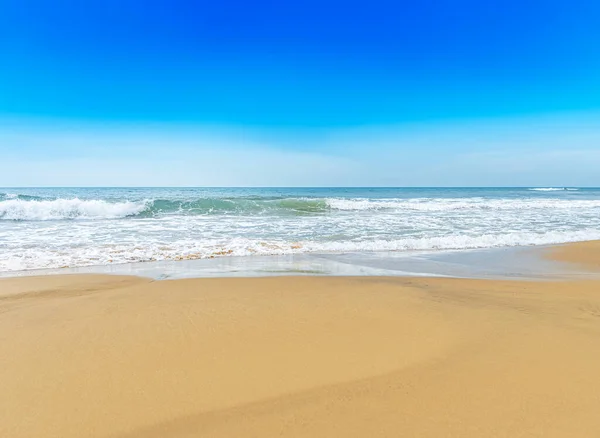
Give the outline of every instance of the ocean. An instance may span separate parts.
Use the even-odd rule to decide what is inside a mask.
[[[233,256],[258,257],[263,255],[365,253],[460,250],[552,244],[600,238],[600,189],[584,188],[549,188],[21,188],[0,189],[0,272],[106,265],[166,260],[192,260]]]

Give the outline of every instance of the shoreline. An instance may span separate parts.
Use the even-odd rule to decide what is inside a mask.
[[[379,251],[356,253],[304,253],[285,255],[231,256],[192,260],[169,260],[50,269],[0,272],[0,279],[26,277],[64,275],[130,275],[158,280],[192,278],[247,278],[281,276],[368,276],[476,278],[485,279],[531,279],[584,277],[599,269],[599,264],[581,262],[579,265],[564,263],[563,248],[583,248],[600,241],[584,241],[560,244],[466,249],[455,250],[403,251]],[[567,254],[567,259],[577,255]]]
[[[187,279],[156,281],[147,278],[105,275],[67,275],[0,279],[0,350],[9,354],[0,354],[0,437],[80,438],[229,437],[390,437],[394,436],[529,437],[597,436],[600,432],[600,393],[598,337],[600,333],[600,279],[539,281],[408,277],[296,277]],[[600,241],[570,245],[549,255],[567,263],[594,265],[600,258]]]

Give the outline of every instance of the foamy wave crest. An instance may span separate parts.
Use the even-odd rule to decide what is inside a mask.
[[[149,208],[150,203],[146,201],[138,202],[120,202],[112,203],[101,200],[82,200],[75,198],[73,199],[39,200],[32,200],[10,199],[0,202],[0,220],[27,221],[41,221],[71,219],[114,219],[137,215]]]
[[[421,198],[403,199],[399,198],[381,199],[357,198],[292,198],[270,199],[232,198],[199,198],[185,201],[161,199],[113,202],[100,199],[48,199],[25,195],[0,194],[0,220],[39,221],[69,219],[112,219],[129,217],[160,218],[178,216],[211,216],[236,215],[260,217],[266,215],[274,215],[283,217],[298,216],[317,216],[329,213],[337,213],[359,211],[381,211],[385,213],[441,213],[468,210],[474,213],[490,211],[553,210],[573,211],[577,209],[600,209],[600,199],[553,199],[549,197],[512,199],[462,198]]]
[[[574,188],[549,187],[547,188],[531,188],[527,190],[534,191],[550,192],[553,191],[576,191],[580,189]]]

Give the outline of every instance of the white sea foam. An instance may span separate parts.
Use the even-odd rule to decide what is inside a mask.
[[[583,231],[568,232],[552,231],[544,233],[522,232],[514,232],[500,235],[496,234],[486,234],[477,236],[459,235],[436,237],[402,239],[392,240],[377,240],[357,242],[343,242],[308,244],[307,248],[315,252],[323,251],[330,252],[337,252],[388,251],[427,250],[452,250],[520,246],[542,245],[555,244],[579,241],[600,239],[600,230],[581,230]]]
[[[438,212],[457,210],[508,210],[531,209],[564,209],[593,208],[600,207],[600,200],[540,199],[525,198],[521,199],[493,199],[471,198],[466,199],[456,198],[445,198],[433,199],[429,198],[419,199],[388,199],[384,200],[356,199],[336,199],[330,198],[325,201],[331,209],[348,211],[357,210],[382,210],[387,209]]]
[[[131,201],[112,203],[101,200],[82,200],[76,198],[72,199],[42,200],[30,200],[10,199],[0,202],[0,220],[37,221],[42,221],[68,219],[108,219],[121,218],[138,214],[145,210],[148,206],[148,202],[129,202]]]
[[[576,188],[556,187],[549,187],[547,188],[531,188],[527,190],[534,191],[541,191],[545,192],[558,191],[575,191],[580,190]]]
[[[94,246],[75,245],[71,247],[56,249],[45,247],[21,249],[17,252],[0,254],[0,271],[14,271],[31,269],[85,266],[168,260],[190,260],[229,256],[277,255],[304,253],[395,251],[426,250],[452,250],[554,244],[585,240],[600,239],[600,230],[583,230],[575,232],[552,231],[544,233],[522,232],[514,232],[501,235],[487,234],[479,236],[459,235],[436,237],[399,239],[389,240],[382,239],[338,242],[319,242],[315,241],[289,242],[281,240],[262,241],[250,239],[240,238],[199,241],[181,240],[167,245],[152,241],[130,245],[125,243]]]

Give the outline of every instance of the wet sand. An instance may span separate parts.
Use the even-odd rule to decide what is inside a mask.
[[[280,437],[549,437],[600,436],[600,281],[510,281],[368,277],[287,277],[240,279],[197,279],[160,281],[131,277],[82,275],[0,279],[0,437],[34,437]],[[547,256],[593,269],[600,266],[600,244],[592,242],[551,248]]]

